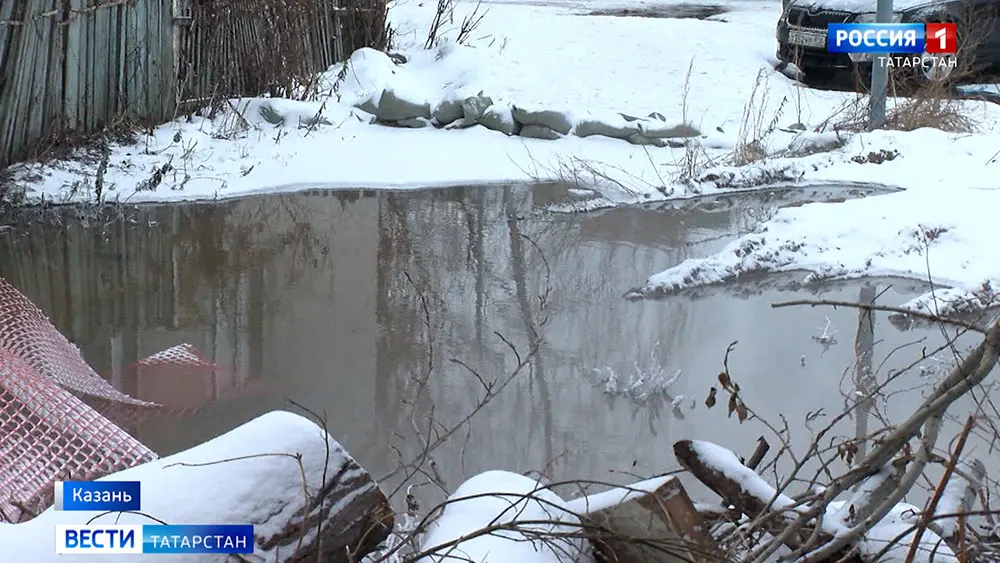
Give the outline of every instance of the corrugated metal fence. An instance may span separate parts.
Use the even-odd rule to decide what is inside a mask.
[[[310,73],[321,71],[344,57],[340,16],[349,10],[339,7],[336,0],[0,0],[0,167],[37,151],[41,140],[56,137],[63,131],[93,132],[121,117],[157,123],[170,120],[184,101],[257,94],[276,85],[286,87]]]

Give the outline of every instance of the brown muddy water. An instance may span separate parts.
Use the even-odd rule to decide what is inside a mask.
[[[160,455],[169,454],[220,434],[266,411],[291,407],[289,399],[327,416],[329,431],[378,477],[421,451],[421,438],[457,424],[484,395],[484,381],[507,378],[518,361],[511,344],[529,366],[432,456],[440,479],[452,490],[465,477],[486,469],[542,470],[557,479],[586,478],[621,481],[674,469],[671,442],[687,438],[714,440],[747,456],[764,426],[726,417],[724,394],[713,410],[704,405],[730,343],[738,341],[729,358],[732,377],[741,384],[745,402],[780,425],[779,414],[787,420],[795,444],[809,440],[806,417],[820,409],[831,416],[842,409],[851,390],[856,310],[823,308],[771,308],[771,303],[802,298],[856,301],[863,281],[799,288],[793,276],[771,277],[649,301],[625,301],[623,293],[657,271],[716,250],[782,205],[866,195],[870,191],[829,188],[764,193],[576,214],[551,212],[548,206],[568,200],[567,190],[546,186],[444,189],[421,191],[312,191],[207,204],[144,206],[124,211],[124,221],[82,223],[74,210],[52,210],[0,233],[0,273],[39,305],[97,369],[124,390],[146,399],[180,403],[219,399],[193,416],[149,422],[132,430]],[[129,377],[122,366],[178,342],[192,343],[225,368],[218,380],[207,385],[180,381],[150,386]],[[899,330],[878,313],[875,322],[875,366],[883,378],[943,341],[938,328]],[[951,359],[946,352],[901,379],[892,398],[876,405],[891,416],[905,415],[919,402],[921,390]],[[924,291],[922,284],[898,280],[867,280],[883,292],[878,302],[895,306]],[[840,435],[853,434],[854,422],[847,420]]]

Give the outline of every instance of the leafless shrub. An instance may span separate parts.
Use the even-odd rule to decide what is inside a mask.
[[[712,160],[702,145],[694,138],[685,139],[684,151],[677,165],[676,177],[679,182],[693,186],[696,184],[696,180],[707,167],[711,165]],[[689,102],[691,90],[691,81],[694,65],[693,57],[686,72],[681,94],[681,103],[682,123],[686,125],[691,124],[689,113]]]
[[[455,10],[458,4],[458,0],[437,0],[435,14],[428,29],[427,35],[424,45],[424,49],[431,49],[436,47],[445,34],[448,26],[455,24]],[[489,10],[481,11],[481,1],[477,0],[476,4],[472,11],[463,17],[457,29],[455,40],[456,44],[464,44],[471,38],[471,34],[480,26]]]
[[[951,87],[945,83],[934,83],[922,88],[910,97],[898,100],[886,114],[886,129],[909,131],[927,127],[954,133],[967,133],[975,131],[977,127],[974,119],[969,113],[967,102],[957,99]]]
[[[935,448],[943,417],[955,401],[980,385],[993,368],[1000,353],[1000,325],[995,323],[984,329],[974,324],[918,314],[934,322],[958,328],[962,335],[971,330],[985,335],[982,344],[959,361],[951,373],[937,382],[920,407],[906,421],[891,426],[884,415],[873,415],[888,425],[873,431],[862,425],[854,438],[838,436],[836,426],[853,416],[869,416],[875,398],[883,397],[890,385],[912,369],[889,373],[879,380],[869,376],[866,384],[845,396],[846,409],[832,417],[819,410],[807,415],[803,425],[813,436],[803,454],[791,446],[791,427],[783,416],[778,424],[770,422],[743,401],[741,389],[729,369],[729,349],[719,379],[722,392],[728,395],[728,413],[743,420],[756,420],[772,431],[782,445],[777,455],[761,472],[774,471],[775,487],[765,494],[751,498],[733,497],[733,490],[712,481],[702,468],[688,468],[748,518],[733,520],[730,515],[717,519],[716,536],[719,541],[734,548],[735,561],[762,562],[784,548],[788,557],[819,561],[826,560],[856,561],[852,545],[883,519],[926,474],[924,470],[933,465],[951,466],[954,474],[964,437],[974,428],[972,422],[988,414],[981,410],[968,419],[952,454],[940,455]],[[972,539],[972,529],[963,526],[954,534],[939,533],[947,547],[939,543],[937,548],[968,554],[970,545],[985,546],[984,542]],[[929,524],[948,477],[948,470],[940,481],[928,480],[933,497],[909,531],[934,527]],[[873,310],[895,311],[899,309],[871,304],[824,301],[800,301],[774,305],[856,306],[865,314]],[[954,336],[934,351],[926,351],[909,368],[919,365],[925,358],[954,348]],[[779,478],[776,467],[778,460],[784,457],[792,469]],[[833,511],[829,505],[843,494],[851,496],[845,505]],[[705,404],[712,408],[718,401],[719,389],[713,387]],[[902,546],[911,553],[924,547],[908,540]],[[788,492],[792,486],[803,492],[795,494]],[[907,537],[905,533],[891,543],[895,544]],[[830,422],[817,426],[824,417]],[[847,471],[836,470],[838,464]],[[974,561],[963,557],[960,562]]]
[[[770,73],[768,68],[761,68],[758,72],[748,100],[744,106],[737,141],[736,147],[729,157],[730,163],[736,166],[741,166],[763,160],[768,156],[767,140],[777,128],[788,97],[784,97],[772,111],[769,95],[768,80]]]

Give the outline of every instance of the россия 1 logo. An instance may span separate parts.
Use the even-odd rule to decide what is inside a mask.
[[[829,24],[827,31],[827,51],[833,53],[900,54],[953,54],[957,52],[957,26],[953,23],[931,23],[927,24],[915,23],[894,23],[876,24]]]
[[[829,24],[827,31],[827,50],[831,53],[863,54],[882,68],[893,68],[898,67],[920,69],[927,78],[946,77],[957,64],[957,26],[953,23],[891,23],[875,24]]]

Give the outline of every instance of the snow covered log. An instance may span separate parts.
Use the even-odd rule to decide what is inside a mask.
[[[519,474],[505,471],[487,471],[465,481],[447,500],[442,511],[430,525],[421,542],[418,563],[594,563],[592,548],[584,536],[579,518],[570,510],[567,502],[535,480]]]
[[[703,441],[682,440],[674,443],[674,454],[680,465],[717,494],[727,503],[752,519],[769,512],[777,512],[781,516],[769,524],[771,530],[777,532],[799,515],[791,498],[783,494],[777,494],[777,490],[753,470],[745,466],[732,451],[712,443]],[[804,530],[800,534],[791,536],[785,543],[787,547],[797,550],[810,535],[810,531]],[[844,553],[839,552],[827,560],[842,561]],[[852,563],[862,563],[856,555],[850,555],[846,561]],[[818,535],[823,542],[829,540],[832,536],[822,532]],[[814,562],[820,563],[826,559]]]
[[[733,452],[710,442],[683,440],[673,444],[674,452],[679,464],[729,504],[750,518],[754,518],[764,513],[768,507],[775,510],[780,510],[793,505],[795,501],[784,495],[776,495],[776,490],[753,470],[745,466]]]
[[[669,476],[650,479],[625,487],[618,487],[608,491],[569,501],[567,506],[588,524],[587,534],[595,548],[606,560],[621,563],[671,563],[708,561],[713,559],[705,555],[719,552],[706,530],[700,515],[678,479]]]
[[[934,522],[939,526],[939,530],[946,539],[952,539],[959,533],[962,518],[959,515],[972,511],[978,498],[978,494],[986,477],[986,468],[984,463],[977,458],[970,461],[963,461],[958,463],[957,471],[953,473],[935,510]]]
[[[260,563],[345,562],[358,560],[389,535],[393,522],[388,502],[370,475],[342,447],[313,422],[290,412],[277,411],[265,414],[225,434],[183,452],[110,475],[99,480],[141,481],[141,513],[58,512],[50,508],[31,521],[20,524],[0,524],[0,561],[29,561],[33,563],[93,563],[93,556],[55,555],[52,545],[55,524],[115,524],[155,524],[151,517],[169,524],[254,524],[255,552],[244,560]],[[229,555],[173,555],[173,563],[223,563],[231,560]],[[145,563],[149,558],[141,555],[114,555],[115,563]]]

